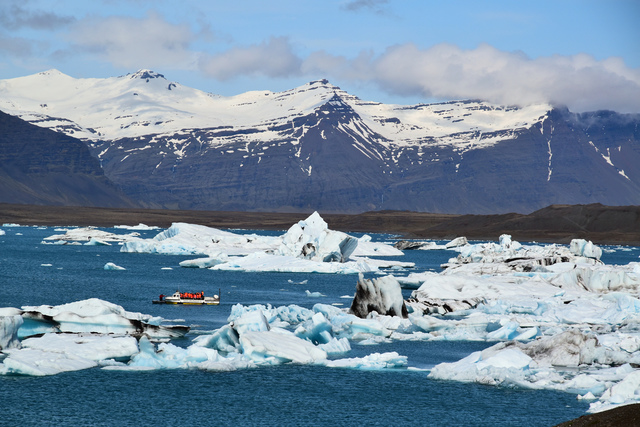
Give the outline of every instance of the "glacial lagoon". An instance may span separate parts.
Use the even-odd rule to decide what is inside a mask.
[[[7,425],[204,425],[242,423],[255,425],[378,425],[419,423],[437,425],[552,425],[584,414],[592,401],[576,399],[578,393],[522,387],[515,384],[489,385],[428,378],[429,372],[440,363],[453,363],[496,344],[485,340],[430,340],[422,339],[350,340],[350,351],[329,359],[364,358],[371,355],[396,353],[406,358],[406,365],[379,369],[371,366],[335,368],[319,364],[280,363],[226,371],[211,371],[194,368],[118,370],[103,366],[46,376],[0,375],[0,407]],[[358,278],[358,274],[337,274],[228,271],[180,267],[180,262],[197,258],[192,255],[170,255],[121,252],[121,245],[63,245],[43,244],[44,239],[59,232],[52,227],[2,227],[6,234],[0,236],[0,307],[53,306],[95,298],[122,306],[127,312],[142,313],[188,325],[191,329],[185,337],[171,340],[169,344],[184,349],[227,324],[234,306],[250,307],[257,304],[274,307],[295,306],[310,310],[319,303],[339,309],[349,308]],[[458,254],[446,249],[405,251],[405,255],[385,258],[416,265],[363,274],[371,280],[388,273],[400,277],[427,271],[440,272],[440,265]],[[153,305],[151,300],[177,289],[221,293],[221,305],[211,307]],[[605,247],[601,259],[607,264],[625,264],[638,261],[639,248]],[[372,242],[397,242],[398,236],[372,235]],[[142,238],[152,238],[160,230],[138,230]],[[240,234],[280,235],[276,232],[235,231]],[[124,271],[104,270],[107,263],[124,267]],[[101,229],[113,233],[128,233],[128,229]],[[413,292],[403,288],[405,299]]]

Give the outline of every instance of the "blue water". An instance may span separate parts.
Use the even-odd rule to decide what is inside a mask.
[[[228,372],[205,372],[194,370],[122,372],[93,369],[38,378],[0,376],[0,425],[229,425],[239,423],[253,425],[407,425],[485,426],[506,425],[549,426],[584,414],[588,406],[569,393],[537,391],[430,380],[424,370],[363,371],[308,366],[286,365]],[[119,246],[75,246],[41,245],[42,238],[58,233],[53,228],[3,227],[7,234],[0,237],[0,307],[21,307],[27,305],[55,305],[96,297],[123,306],[126,310],[181,320],[193,329],[185,338],[175,341],[176,345],[188,346],[195,335],[213,330],[225,324],[233,304],[299,305],[310,308],[316,303],[338,303],[347,308],[352,300],[339,297],[353,294],[357,277],[352,275],[297,274],[225,272],[179,268],[178,262],[192,257],[119,253]],[[408,357],[410,367],[429,369],[437,363],[455,361],[489,344],[474,342],[395,342],[373,346],[354,345],[348,357],[359,357],[375,352],[395,351]],[[214,307],[152,305],[150,300],[178,289],[214,293],[221,289],[221,305]],[[408,251],[403,260],[416,262],[416,269],[393,274],[400,275],[415,271],[434,270],[456,253],[444,251]],[[609,263],[623,264],[638,260],[638,249],[605,254]],[[125,267],[127,271],[104,271],[107,261]],[[305,290],[322,293],[327,297],[311,298],[306,296]],[[385,240],[390,236],[373,236]],[[158,232],[144,233],[150,237]]]

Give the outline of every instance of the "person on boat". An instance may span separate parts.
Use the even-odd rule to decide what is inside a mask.
[[[163,301],[164,297],[164,294],[160,294],[159,296],[159,300],[162,301]]]

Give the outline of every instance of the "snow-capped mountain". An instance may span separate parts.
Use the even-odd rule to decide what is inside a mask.
[[[144,70],[124,76],[102,79],[75,79],[52,69],[35,75],[0,81],[0,109],[32,123],[82,139],[100,161],[106,175],[132,197],[149,206],[193,209],[286,211],[311,210],[350,212],[383,209],[397,209],[457,213],[527,212],[555,203],[640,204],[640,170],[639,117],[605,112],[578,115],[547,105],[506,107],[475,100],[407,106],[365,102],[322,79],[284,92],[255,91],[225,98],[173,83],[154,71]]]

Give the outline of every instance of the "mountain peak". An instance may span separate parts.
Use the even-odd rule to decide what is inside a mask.
[[[312,81],[307,84],[307,85],[312,88],[321,87],[327,88],[335,90],[340,90],[340,88],[330,83],[329,80],[325,79],[321,79],[319,80]]]
[[[160,78],[165,79],[164,75],[147,69],[141,69],[136,72],[132,74],[127,74],[127,76],[131,79],[137,79],[146,80],[147,82],[151,79],[153,79]]]
[[[49,76],[64,75],[64,73],[63,73],[58,70],[54,68],[52,69],[51,69],[38,73],[38,75],[45,76]]]

